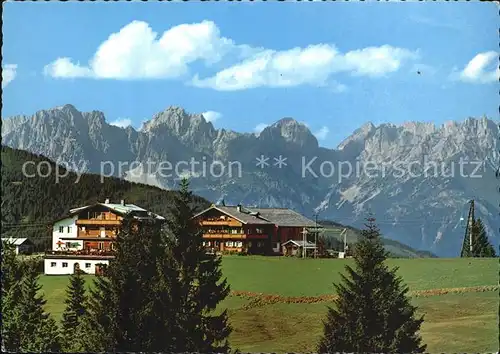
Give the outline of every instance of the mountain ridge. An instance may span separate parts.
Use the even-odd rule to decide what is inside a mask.
[[[39,111],[31,116],[16,116],[2,122],[3,144],[43,155],[72,167],[81,165],[90,172],[101,173],[103,161],[115,166],[124,161],[130,163],[120,171],[112,171],[115,176],[172,189],[180,176],[193,176],[192,187],[196,193],[212,201],[224,199],[229,203],[253,206],[290,207],[310,217],[319,210],[328,219],[360,227],[369,211],[376,211],[383,232],[392,238],[418,249],[428,250],[443,256],[459,254],[463,227],[457,223],[464,215],[468,199],[475,199],[479,215],[485,219],[485,223],[494,244],[498,245],[498,204],[496,199],[497,183],[493,173],[499,159],[497,148],[498,125],[486,117],[466,119],[462,122],[449,122],[439,125],[426,122],[408,122],[397,125],[366,123],[341,142],[337,149],[322,148],[307,126],[290,117],[283,118],[268,126],[258,135],[216,128],[200,114],[190,114],[180,106],[171,106],[157,113],[138,130],[132,127],[120,128],[110,125],[101,111],[79,112],[73,105]],[[167,177],[145,167],[149,161],[168,161],[174,167],[182,165],[178,172]],[[210,167],[223,164],[227,173],[220,177],[203,168],[203,163]],[[405,167],[416,165],[417,176],[412,176],[409,168],[402,177],[396,176],[398,163]],[[436,165],[437,175],[423,175],[427,159]],[[480,179],[471,178],[474,167],[472,162],[482,163]],[[366,176],[367,165],[377,165],[377,176]],[[268,158],[266,166],[256,166],[259,156]],[[197,169],[181,164],[191,160],[199,162]],[[240,169],[232,165],[234,174],[228,175],[230,162],[240,162]],[[461,162],[467,176],[457,176]],[[276,164],[280,156],[286,159],[280,169]],[[345,166],[355,171],[344,176]]]

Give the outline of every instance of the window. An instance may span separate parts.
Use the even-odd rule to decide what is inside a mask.
[[[242,247],[243,245],[243,244],[240,240],[239,242],[235,242],[235,247]]]
[[[227,247],[233,247],[233,242],[231,241],[227,241],[226,244]]]
[[[68,267],[68,263],[67,262],[63,262],[62,265],[63,269],[64,268]]]
[[[56,262],[51,262],[50,266],[52,267],[56,267]]]
[[[263,233],[263,229],[259,228],[256,228],[256,233],[258,234],[262,234]]]
[[[85,268],[90,268],[91,267],[91,263],[85,263]]]
[[[68,226],[67,229],[67,233],[71,233],[71,226]]]
[[[104,247],[104,243],[103,242],[99,242],[98,245],[98,249],[102,250]]]
[[[64,231],[64,227],[63,226],[59,226],[59,233],[63,233]]]

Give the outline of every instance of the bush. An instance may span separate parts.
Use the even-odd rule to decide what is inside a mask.
[[[26,271],[27,269],[26,267],[32,266],[36,270],[37,274],[43,274],[44,272],[44,261],[43,256],[37,255],[35,256],[26,256],[22,258],[21,259],[21,265]]]

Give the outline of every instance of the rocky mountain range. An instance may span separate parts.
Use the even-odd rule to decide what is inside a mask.
[[[475,199],[476,215],[484,220],[490,237],[497,248],[500,242],[499,193],[500,181],[494,175],[499,164],[498,141],[500,133],[498,123],[486,118],[469,118],[462,122],[448,122],[439,127],[429,123],[410,122],[401,125],[383,124],[378,126],[368,123],[356,130],[335,149],[322,148],[307,126],[291,118],[283,118],[256,134],[217,129],[200,114],[191,114],[179,107],[171,107],[155,115],[138,130],[131,127],[121,128],[108,124],[102,111],[81,112],[71,105],[40,111],[31,116],[15,116],[2,120],[2,144],[43,155],[74,170],[119,176],[132,181],[156,185],[168,189],[175,189],[180,177],[189,175],[194,192],[214,202],[252,206],[290,207],[307,215],[360,227],[370,212],[375,216],[385,236],[419,249],[431,251],[441,256],[459,256],[465,227],[469,200]]]

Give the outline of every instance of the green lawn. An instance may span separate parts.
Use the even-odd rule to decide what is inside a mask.
[[[485,352],[498,351],[498,292],[488,291],[414,298],[414,302],[426,316],[422,331],[429,352]],[[276,304],[247,309],[242,308],[249,300],[231,296],[218,307],[228,309],[234,331],[230,337],[232,345],[245,352],[298,352],[313,351],[316,342],[322,331],[322,321],[325,315],[327,303],[305,304]],[[332,283],[339,280],[339,273],[346,264],[352,264],[352,260],[332,259],[306,259],[247,256],[224,256],[223,261],[223,271],[233,290],[292,296],[314,296],[333,292]],[[498,259],[390,259],[387,264],[399,267],[399,273],[412,290],[421,290],[498,285]],[[40,282],[47,301],[46,309],[59,319],[64,306],[65,288],[68,282],[68,276],[40,276]],[[93,276],[86,276],[89,281]]]
[[[425,314],[425,321],[422,328],[422,335],[424,342],[428,345],[427,352],[436,353],[475,353],[498,352],[498,292],[484,292],[482,293],[452,294],[414,299],[414,304],[419,305],[419,312]],[[228,300],[231,304],[229,312],[231,323],[234,329],[229,340],[233,346],[244,352],[315,352],[315,345],[322,332],[322,321],[326,313],[326,304],[276,304],[245,310],[235,308],[236,304]]]
[[[287,257],[260,257],[228,256],[223,258],[223,270],[233,290],[249,291],[292,296],[314,296],[331,293],[333,290],[332,283],[340,280],[339,272],[343,271],[346,264],[353,264],[351,259],[299,259]],[[420,258],[418,259],[389,259],[388,263],[390,267],[399,266],[399,273],[412,290],[423,290],[439,288],[451,288],[481,286],[498,284],[498,259],[477,259],[471,260],[458,258],[454,259]]]

